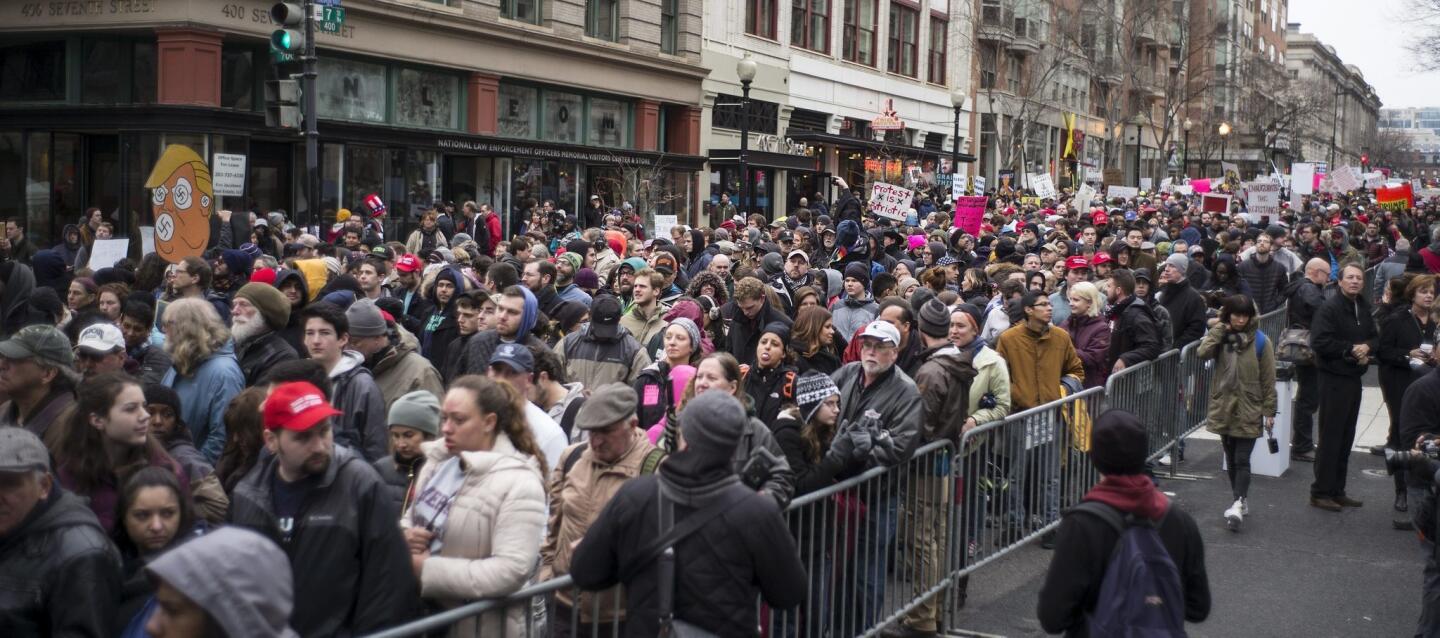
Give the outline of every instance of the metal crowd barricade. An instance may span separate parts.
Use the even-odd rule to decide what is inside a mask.
[[[1172,349],[1154,360],[1129,367],[1109,377],[1104,390],[1104,401],[1107,408],[1126,410],[1135,414],[1147,426],[1149,442],[1148,460],[1157,460],[1174,445],[1180,434],[1178,421],[1182,412],[1176,408],[1181,405],[1179,384],[1181,351]]]
[[[1199,358],[1197,352],[1199,340],[1186,345],[1181,351],[1180,360],[1180,389],[1182,406],[1179,433],[1181,439],[1187,437],[1202,426],[1208,416],[1211,383],[1213,374],[1213,360]]]
[[[1265,333],[1270,343],[1277,344],[1284,330],[1288,328],[1287,313],[1287,305],[1282,305],[1281,307],[1269,313],[1262,315],[1258,318],[1259,324],[1259,329]]]

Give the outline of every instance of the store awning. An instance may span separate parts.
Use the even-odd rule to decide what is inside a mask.
[[[747,160],[750,167],[814,172],[818,170],[817,158],[810,156],[751,150],[747,150]],[[739,164],[739,149],[712,149],[709,153],[710,164]]]
[[[811,131],[787,131],[786,137],[797,142],[809,143],[830,144],[838,147],[885,153],[901,156],[926,157],[937,159],[948,159],[951,155],[948,151],[888,143],[834,134]],[[958,158],[961,163],[972,163],[978,160],[974,155],[959,153]]]

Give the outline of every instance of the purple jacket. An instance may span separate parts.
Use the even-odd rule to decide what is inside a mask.
[[[1110,338],[1110,327],[1104,317],[1091,317],[1072,314],[1061,327],[1070,334],[1078,355],[1084,365],[1085,371],[1084,388],[1100,387],[1104,385],[1110,371],[1107,361]]]

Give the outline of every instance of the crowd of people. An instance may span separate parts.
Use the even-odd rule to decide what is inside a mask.
[[[155,253],[99,267],[88,262],[89,244],[114,232],[97,209],[41,250],[19,220],[7,220],[0,258],[0,513],[0,633],[7,635],[363,635],[475,599],[504,597],[525,586],[569,574],[582,592],[558,590],[541,612],[516,602],[464,620],[454,631],[516,636],[542,615],[547,632],[565,637],[619,622],[626,636],[651,636],[684,623],[720,635],[754,635],[760,622],[755,598],[777,612],[828,596],[843,564],[855,574],[855,591],[833,608],[805,605],[796,636],[880,623],[897,542],[931,566],[945,554],[940,508],[953,493],[939,474],[867,493],[852,515],[865,518],[849,542],[787,525],[782,512],[793,500],[874,468],[902,468],[924,444],[960,440],[974,428],[1105,383],[1111,376],[1198,341],[1197,356],[1216,360],[1207,426],[1222,437],[1235,504],[1217,515],[1238,532],[1248,511],[1249,457],[1257,439],[1273,428],[1280,336],[1258,333],[1258,316],[1285,307],[1290,325],[1309,330],[1310,359],[1300,362],[1292,457],[1316,463],[1310,504],[1330,512],[1362,505],[1345,491],[1364,370],[1377,363],[1392,418],[1390,448],[1409,448],[1401,406],[1416,379],[1434,379],[1436,273],[1440,273],[1440,208],[1434,200],[1406,210],[1381,210],[1366,192],[1310,196],[1273,218],[1200,211],[1198,199],[1164,191],[1113,201],[993,199],[977,233],[955,227],[948,207],[917,215],[914,227],[878,217],[839,179],[837,196],[776,219],[738,214],[652,238],[634,208],[569,213],[536,201],[508,236],[488,205],[437,203],[402,243],[346,210],[328,228],[298,228],[282,211],[217,213],[208,251],[170,264]],[[1088,497],[1140,515],[1163,518],[1169,503],[1144,477],[1144,425],[1114,413],[1096,424],[1095,464],[1106,477]],[[1067,523],[1041,540],[1045,547],[1085,544],[1092,553],[1047,583],[1040,614],[1046,630],[1080,632],[1102,529]],[[1183,557],[1188,619],[1203,620],[1209,605],[1195,521],[1177,516],[1160,533]],[[926,636],[941,630],[943,592],[914,605],[885,635]],[[1021,533],[1060,518],[1056,495],[1014,505],[1007,523]],[[1409,491],[1397,478],[1395,510],[1405,512]],[[1376,291],[1364,291],[1365,268],[1377,268]],[[963,580],[948,598],[965,604]]]

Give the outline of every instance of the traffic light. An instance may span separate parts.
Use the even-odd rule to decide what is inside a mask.
[[[272,22],[280,28],[271,33],[270,44],[272,50],[280,54],[293,55],[300,53],[305,48],[304,23],[305,18],[301,4],[293,2],[278,2],[272,6],[270,13]]]
[[[267,80],[265,88],[266,120],[266,126],[272,128],[299,130],[302,125],[302,116],[299,104],[300,92],[297,80],[289,79]]]
[[[1363,166],[1368,166],[1369,163],[1368,158],[1368,153],[1366,153],[1361,155],[1360,161]]]

